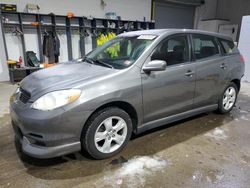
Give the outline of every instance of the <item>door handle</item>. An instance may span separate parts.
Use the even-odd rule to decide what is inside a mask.
[[[185,74],[185,76],[190,77],[192,77],[194,74],[194,72],[190,70],[188,70]]]
[[[224,64],[226,63],[222,63],[220,66],[220,68],[225,69],[228,67]]]

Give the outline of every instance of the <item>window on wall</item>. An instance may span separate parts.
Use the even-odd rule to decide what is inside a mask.
[[[151,57],[151,60],[163,60],[167,62],[167,66],[175,65],[189,61],[189,49],[188,40],[187,36],[178,36],[174,37],[164,41],[161,43],[159,45],[156,49]]]
[[[215,39],[215,37],[206,35],[202,35],[194,34],[192,36],[193,39],[194,51],[195,58],[198,59],[206,58],[219,54],[218,44],[217,43]]]
[[[219,39],[220,42],[223,48],[224,53],[228,54],[232,54],[237,52],[237,49],[233,42],[233,41],[226,40],[222,39]]]

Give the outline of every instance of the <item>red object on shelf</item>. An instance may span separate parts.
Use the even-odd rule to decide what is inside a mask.
[[[19,65],[21,68],[22,65],[22,61],[23,63],[22,57],[20,55],[17,65]]]

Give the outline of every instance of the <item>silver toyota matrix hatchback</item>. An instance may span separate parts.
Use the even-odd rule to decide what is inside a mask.
[[[243,58],[234,44],[231,38],[219,34],[193,30],[163,29],[165,30],[153,30],[130,32],[122,34],[98,47],[81,59],[75,60],[36,72],[25,78],[10,99],[10,107],[12,123],[17,137],[21,142],[23,152],[31,156],[39,158],[51,158],[82,150],[88,153],[95,159],[102,159],[110,157],[121,151],[128,142],[132,133],[137,134],[162,125],[202,113],[216,110],[221,113],[226,113],[232,110],[236,101],[245,67]]]

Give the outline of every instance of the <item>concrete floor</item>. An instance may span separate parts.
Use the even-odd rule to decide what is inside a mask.
[[[224,115],[219,115],[214,113],[204,114],[157,129],[136,137],[131,140],[126,148],[117,156],[110,159],[99,161],[92,160],[78,153],[59,158],[47,160],[39,160],[28,157],[20,153],[19,145],[14,143],[14,137],[10,122],[10,117],[8,113],[8,98],[15,88],[15,86],[4,84],[0,84],[0,187],[85,187],[192,187],[224,187],[229,188],[250,187],[250,94],[250,84],[244,83],[236,106],[230,114]],[[119,158],[122,155],[128,162],[121,164],[111,164],[112,160]]]

